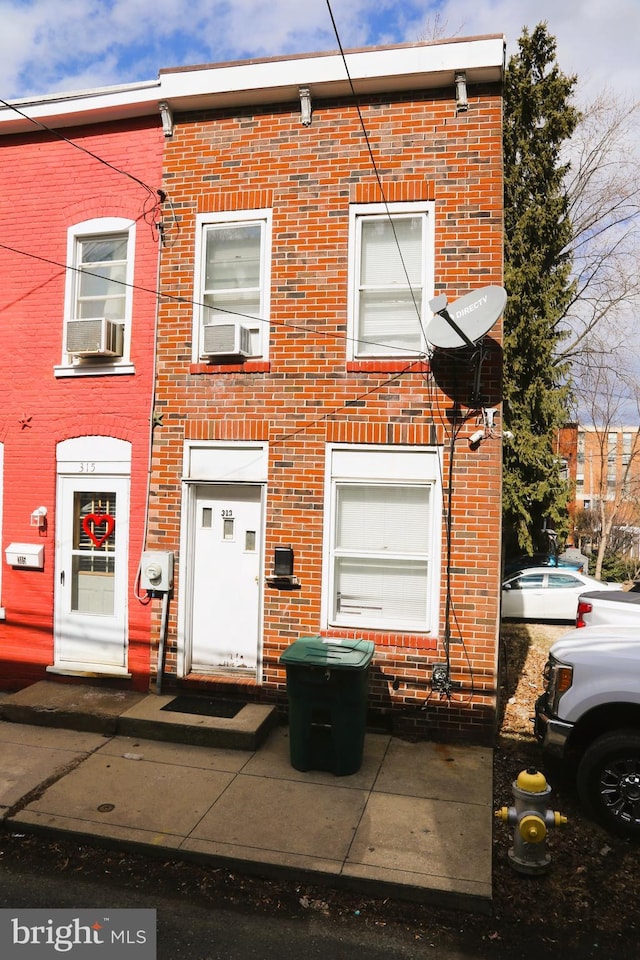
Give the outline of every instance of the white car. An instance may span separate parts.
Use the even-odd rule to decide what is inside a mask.
[[[604,583],[579,571],[563,568],[534,567],[521,570],[511,574],[502,582],[502,619],[524,619],[536,621],[575,621],[577,612],[578,598],[583,592],[595,590],[620,590],[620,584]]]

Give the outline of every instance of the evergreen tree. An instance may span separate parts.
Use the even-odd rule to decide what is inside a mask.
[[[558,357],[564,335],[560,324],[573,294],[570,249],[572,231],[564,182],[567,167],[561,163],[560,150],[579,122],[579,114],[570,101],[576,78],[563,75],[555,61],[556,45],[543,22],[530,35],[526,27],[519,41],[519,52],[510,59],[505,75],[504,122],[505,287],[509,296],[504,316],[504,422],[515,437],[505,445],[503,507],[507,542],[529,552],[548,545],[542,532],[546,520],[560,535],[566,528],[569,491],[554,449],[558,428],[566,421],[570,390],[569,365]]]

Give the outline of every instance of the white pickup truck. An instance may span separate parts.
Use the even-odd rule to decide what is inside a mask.
[[[612,624],[627,625],[635,624],[640,631],[640,593],[634,588],[629,591],[618,590],[590,591],[580,594],[578,601],[576,626],[581,627]]]
[[[610,831],[627,837],[640,838],[640,630],[637,626],[606,625],[577,628],[562,636],[551,648],[544,674],[544,692],[537,700],[535,710],[535,735],[546,753],[568,765],[575,775],[580,801],[585,810]]]

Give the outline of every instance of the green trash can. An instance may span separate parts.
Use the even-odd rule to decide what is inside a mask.
[[[286,667],[289,710],[290,759],[293,767],[301,771],[316,770],[329,771],[340,777],[357,772],[362,762],[365,735],[369,668],[374,652],[374,643],[366,640],[337,640],[314,636],[298,638],[279,658]]]

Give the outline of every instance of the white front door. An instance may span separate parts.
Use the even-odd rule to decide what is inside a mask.
[[[203,484],[195,487],[192,504],[193,544],[189,582],[191,586],[191,671],[197,673],[256,672],[258,663],[261,588],[260,575],[262,512],[262,489],[260,485],[238,484]]]
[[[129,493],[129,479],[92,475],[91,477],[59,476],[56,530],[55,635],[55,670],[70,672],[127,673],[127,560]]]

